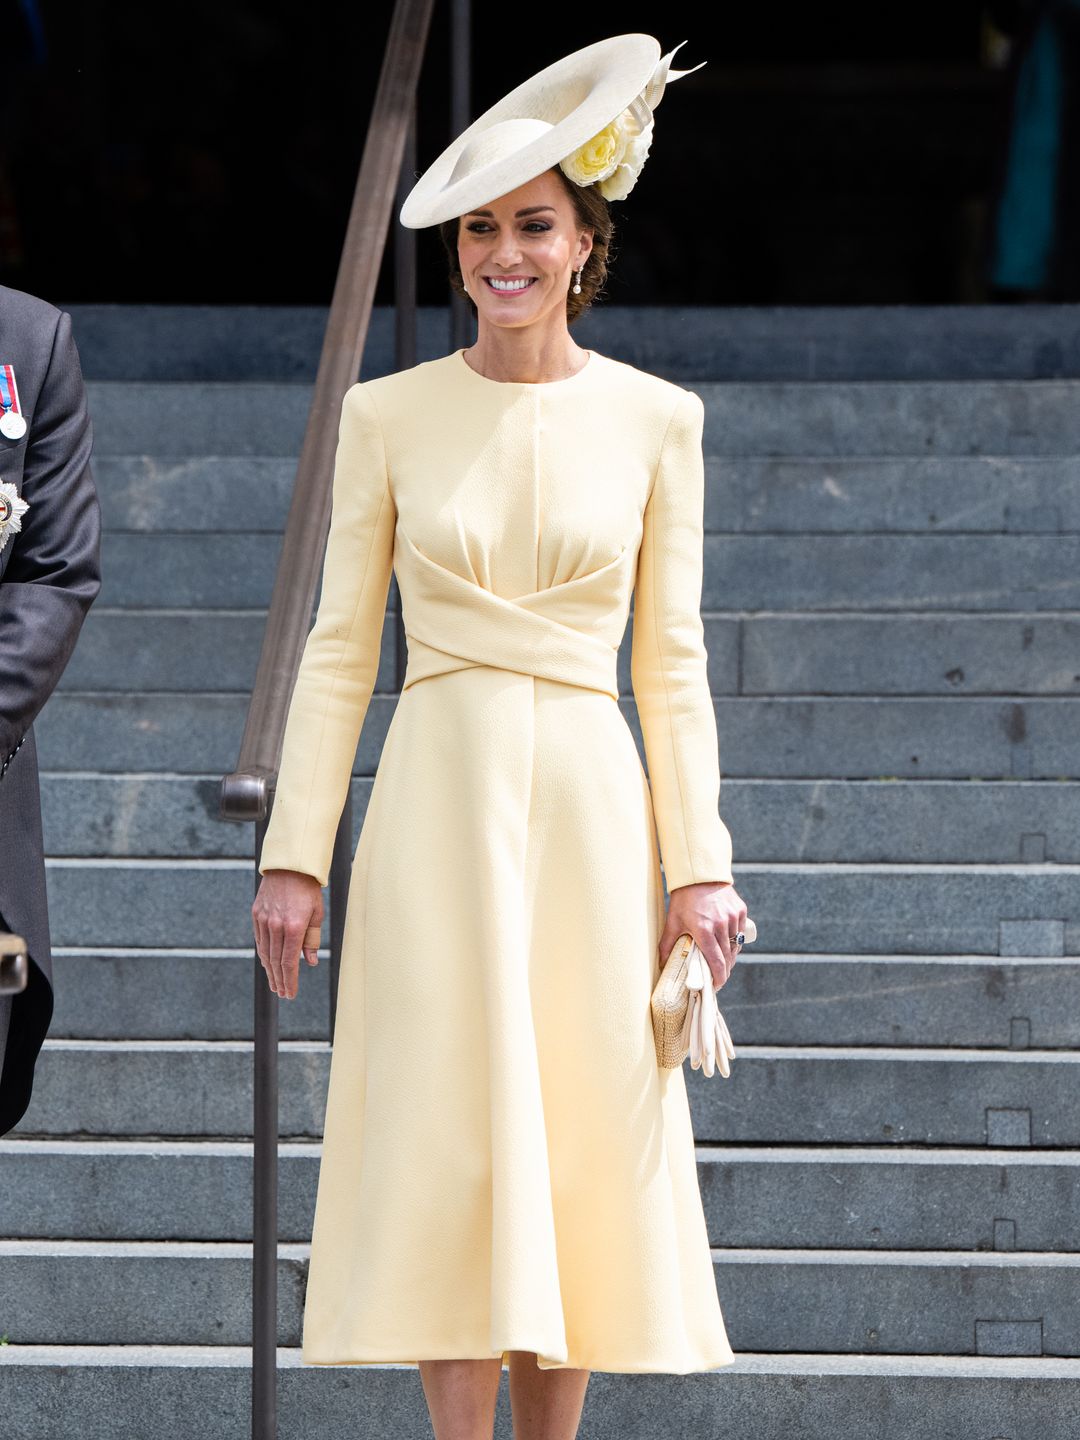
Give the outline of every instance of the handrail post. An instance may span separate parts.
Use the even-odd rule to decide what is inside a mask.
[[[278,1134],[278,997],[270,988],[256,949],[254,972],[254,1096],[252,1189],[253,1197],[252,1337],[252,1440],[274,1440],[277,1435],[277,1312],[278,1180],[277,1156]],[[269,792],[266,817],[255,822],[255,891],[261,879],[259,872],[263,841],[273,803],[273,792]]]
[[[349,784],[333,847],[329,879],[330,885],[330,961],[329,1002],[329,1044],[333,1045],[334,1040],[340,965],[351,875],[352,856],[353,807],[351,794],[352,778],[350,774]]]
[[[417,301],[417,244],[415,231],[399,224],[395,228],[394,262],[395,342],[395,370],[413,367],[418,360]],[[395,214],[399,211],[414,182],[417,138],[417,113],[414,105],[409,124],[395,203]],[[407,643],[403,615],[395,578],[394,589],[397,600],[394,625],[394,688],[399,695],[406,669]]]
[[[450,134],[458,137],[469,125],[471,102],[471,0],[452,0],[450,53],[451,75]],[[467,347],[474,339],[474,323],[469,304],[462,295],[450,291],[450,350]]]
[[[416,231],[397,223],[394,228],[395,364],[396,369],[412,368],[417,362],[417,252]],[[415,182],[417,143],[417,113],[415,102],[411,109],[395,201],[395,217]]]

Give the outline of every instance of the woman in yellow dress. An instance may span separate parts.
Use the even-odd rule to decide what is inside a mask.
[[[689,1373],[733,1364],[714,1279],[682,1069],[658,1068],[651,1026],[650,993],[677,936],[692,933],[722,985],[735,961],[747,910],[733,886],[730,836],[718,813],[719,755],[700,609],[703,560],[703,403],[692,391],[574,343],[568,327],[602,285],[611,226],[608,203],[629,193],[651,142],[652,113],[674,71],[652,36],[625,35],[587,47],[535,76],[474,122],[418,180],[400,215],[406,226],[442,225],[454,283],[472,299],[479,325],[474,346],[350,388],[343,401],[321,599],[293,692],[253,916],[258,949],[275,993],[295,997],[301,955],[315,964],[332,848],[376,674],[391,571],[398,575],[409,666],[381,754],[352,868],[304,1320],[302,1359],[316,1365],[417,1364],[438,1440],[490,1435],[502,1363],[507,1362],[517,1436],[573,1440],[590,1371]],[[631,678],[649,775],[619,705],[616,659],[634,598]]]

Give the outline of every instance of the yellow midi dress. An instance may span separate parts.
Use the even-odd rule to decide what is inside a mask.
[[[719,815],[719,754],[700,611],[703,557],[703,402],[691,391],[594,351],[575,375],[555,382],[501,382],[479,375],[460,351],[350,388],[342,406],[322,590],[290,705],[276,794],[259,867],[303,871],[327,883],[332,847],[378,665],[391,570],[396,573],[408,643],[408,668],[382,750],[352,868],[304,1317],[302,1360],[321,1365],[496,1357],[535,1350],[540,1367],[686,1374],[734,1363],[716,1291],[683,1072],[657,1067],[649,1010],[665,913],[661,858],[668,886],[731,879],[731,838]],[[619,704],[616,660],[634,596],[631,675],[649,776]]]

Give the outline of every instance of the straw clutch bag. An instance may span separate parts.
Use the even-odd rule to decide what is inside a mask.
[[[710,1078],[718,1067],[723,1078],[730,1075],[730,1063],[736,1053],[726,1024],[716,1002],[716,991],[708,963],[692,936],[685,932],[676,941],[662,969],[651,998],[652,1021],[658,1062],[661,1068],[678,1068],[689,1053],[693,1069],[701,1068]],[[756,938],[756,924],[747,917],[745,932],[748,944]]]

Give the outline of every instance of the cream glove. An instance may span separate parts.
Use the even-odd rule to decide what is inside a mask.
[[[718,1007],[711,969],[698,947],[694,946],[689,957],[686,984],[690,992],[688,1012],[690,1067],[703,1070],[706,1077],[711,1077],[718,1065],[722,1078],[730,1076],[730,1062],[736,1054],[728,1028]],[[757,934],[755,922],[748,918],[745,927],[746,943],[752,943]]]

